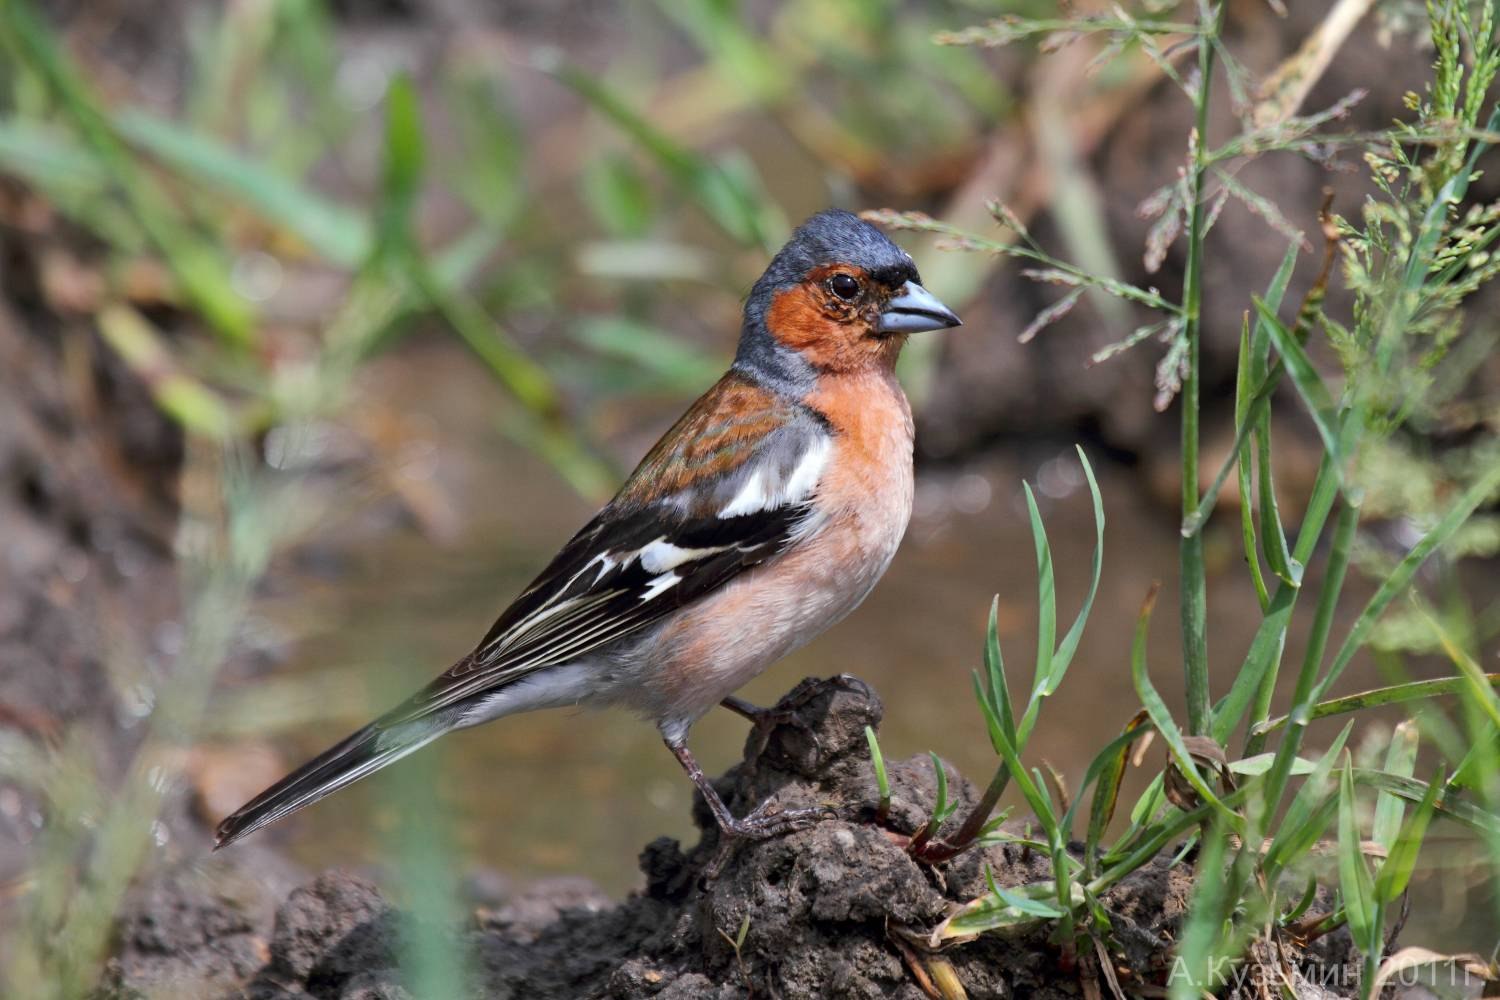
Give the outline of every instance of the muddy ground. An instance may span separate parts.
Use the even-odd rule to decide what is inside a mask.
[[[1010,844],[968,853],[939,868],[916,863],[903,846],[930,810],[935,793],[932,766],[924,757],[891,766],[892,804],[884,823],[875,823],[877,793],[862,727],[880,724],[882,704],[863,683],[806,680],[781,702],[790,717],[764,736],[751,732],[744,760],[717,783],[736,813],[767,799],[784,809],[830,805],[836,816],[809,829],[763,842],[723,844],[700,797],[695,816],[702,838],[690,850],[665,837],[646,846],[640,857],[646,886],[617,905],[576,882],[553,883],[475,907],[470,917],[446,931],[470,961],[472,995],[493,998],[667,998],[822,997],[922,999],[933,957],[897,943],[905,932],[929,931],[960,904],[986,894],[985,867],[1005,887],[1047,878],[1045,859]],[[100,1000],[143,996],[246,997],[256,1000],[392,1000],[409,997],[397,961],[405,923],[371,880],[332,870],[297,888],[272,912],[259,900],[209,887],[187,869],[140,892],[119,930],[119,949]],[[1049,927],[984,937],[943,952],[935,961],[949,963],[970,998],[1098,996],[1103,981],[1095,955],[1069,956],[1049,939]],[[1192,881],[1191,861],[1172,866],[1165,855],[1104,895],[1113,930],[1106,939],[1114,972],[1126,990],[1161,986],[1170,974],[1170,951]],[[1336,934],[1302,959],[1321,970],[1348,961],[1347,938]],[[974,787],[959,779],[956,789],[967,805],[974,800]],[[737,954],[733,938],[747,927]]]
[[[470,916],[447,931],[471,961],[473,995],[502,998],[787,997],[921,998],[922,958],[897,946],[902,930],[928,931],[959,905],[985,893],[984,867],[1006,886],[1047,877],[1042,860],[1010,846],[968,854],[938,869],[914,863],[901,844],[922,823],[936,795],[931,763],[919,757],[892,765],[893,804],[884,825],[874,823],[875,785],[862,728],[880,723],[881,703],[863,686],[805,684],[785,701],[793,718],[762,738],[752,732],[743,762],[720,781],[720,790],[737,814],[768,798],[784,809],[829,804],[837,818],[786,837],[724,849],[700,799],[695,819],[703,836],[694,847],[661,838],[642,850],[643,888],[618,904],[582,880],[551,880],[514,892],[485,879],[470,880]],[[147,665],[168,652],[178,611],[171,543],[183,449],[181,438],[83,321],[40,307],[32,261],[12,242],[0,295],[0,368],[0,482],[7,541],[0,601],[0,699],[7,725],[48,746],[69,730],[86,729],[101,777],[113,781],[139,734],[124,678],[111,675],[104,637],[127,637]],[[172,797],[164,822],[168,860],[142,877],[119,924],[101,998],[398,998],[408,996],[397,962],[403,914],[363,875],[333,870],[312,878],[261,844],[243,844],[208,866],[206,832],[184,795]],[[1040,928],[966,944],[943,954],[972,998],[1093,996],[1102,979],[1095,956],[1066,956]],[[1125,984],[1161,984],[1191,878],[1191,861],[1172,868],[1160,860],[1109,893],[1112,961]],[[0,800],[0,857],[8,881],[23,874],[41,800],[24,787],[6,783]],[[1347,957],[1337,937],[1316,958],[1324,968]],[[953,774],[953,792],[972,803],[974,787]],[[738,955],[731,941],[742,925],[747,931]]]
[[[783,728],[722,782],[737,812],[770,795],[786,806],[836,802],[841,817],[790,837],[733,848],[716,878],[705,877],[720,848],[712,828],[691,849],[663,839],[641,854],[645,888],[618,905],[579,881],[547,882],[519,893],[476,886],[472,919],[451,932],[474,957],[475,992],[498,997],[919,997],[924,995],[892,940],[892,927],[930,928],[956,904],[981,894],[986,863],[1003,885],[1044,877],[1036,859],[998,848],[936,870],[915,865],[890,835],[914,831],[934,797],[931,768],[925,757],[892,766],[896,803],[885,831],[869,822],[875,791],[859,726],[879,718],[877,701],[833,691],[799,711],[822,751],[814,754],[805,729]],[[91,316],[69,310],[48,250],[81,242],[23,190],[0,187],[0,724],[45,747],[70,731],[87,730],[100,780],[117,780],[145,714],[130,699],[131,679],[109,673],[103,637],[130,636],[136,647],[113,658],[150,670],[173,655],[179,611],[171,552],[184,441],[94,331]],[[120,927],[109,992],[120,996],[405,997],[392,957],[402,918],[370,881],[335,871],[310,879],[267,848],[246,844],[227,878],[198,871],[205,834],[181,795],[164,817],[177,865],[140,886]],[[1123,461],[1147,466],[1172,422],[1152,422],[1146,406],[1154,358],[1145,353],[1083,375],[1082,358],[1113,335],[1086,307],[1029,349],[1004,340],[952,340],[924,421],[923,444],[933,456],[959,457],[1014,437],[1098,435]],[[1164,83],[1145,98],[1147,113],[1129,117],[1088,152],[1096,182],[1110,194],[1110,220],[1125,278],[1174,290],[1180,268],[1174,253],[1160,274],[1144,274],[1137,261],[1147,225],[1133,210],[1152,185],[1172,176],[1180,151],[1182,102]],[[971,996],[1085,996],[1099,974],[1089,957],[1072,963],[1040,932],[968,944],[948,954]],[[1241,274],[1270,274],[1284,242],[1259,221],[1233,209],[1225,214],[1210,272],[1207,384],[1223,387],[1245,296]],[[1160,982],[1191,868],[1156,864],[1110,894],[1119,961],[1139,983]],[[1348,125],[1378,127],[1399,111],[1400,96],[1425,70],[1425,52],[1380,48],[1366,25],[1309,105],[1322,107],[1359,85],[1377,84]],[[121,68],[170,95],[179,72],[176,31],[157,5],[122,4],[140,15],[140,29],[110,36]],[[0,781],[0,885],[20,879],[42,818],[30,790]],[[1258,177],[1298,227],[1308,228],[1323,185],[1345,177],[1286,157]],[[971,325],[1017,331],[1050,299],[1007,270],[990,282]],[[1244,4],[1247,57],[1261,70],[1274,65],[1307,26],[1268,20],[1258,4]],[[419,41],[422,4],[335,5],[341,17],[376,7],[408,12]],[[749,929],[739,957],[728,942],[748,915]],[[889,191],[861,191],[864,204],[896,203]],[[934,192],[914,206],[940,210],[950,192]],[[75,5],[58,4],[53,14],[66,23]],[[1335,938],[1324,965],[1345,957]],[[1368,80],[1372,62],[1386,69],[1381,80]],[[1315,16],[1296,7],[1294,22]]]

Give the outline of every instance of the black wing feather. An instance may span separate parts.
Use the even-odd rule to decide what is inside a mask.
[[[668,515],[660,508],[641,509],[620,518],[607,509],[567,544],[553,561],[494,624],[473,652],[377,723],[386,727],[419,718],[546,666],[567,662],[649,625],[778,554],[806,519],[810,509],[806,503],[780,506],[732,517]],[[704,555],[672,567],[681,581],[652,594],[663,573],[648,570],[639,558],[625,558],[606,568],[598,561],[601,554],[625,555],[659,540],[687,550],[706,550]]]

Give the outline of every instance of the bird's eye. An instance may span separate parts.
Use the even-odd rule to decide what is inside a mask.
[[[848,274],[840,273],[834,275],[829,281],[829,287],[834,294],[845,300],[851,300],[857,296],[860,290],[860,284],[858,280]]]

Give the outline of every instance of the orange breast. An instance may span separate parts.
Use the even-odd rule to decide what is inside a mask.
[[[657,664],[645,684],[630,698],[644,714],[664,723],[664,732],[684,732],[695,719],[786,654],[811,640],[856,608],[883,575],[905,532],[913,502],[912,424],[909,406],[893,374],[871,373],[867,375],[827,376],[806,402],[824,415],[833,430],[833,452],[816,489],[815,502],[825,521],[819,530],[776,559],[747,573],[686,610],[662,631],[647,656]]]

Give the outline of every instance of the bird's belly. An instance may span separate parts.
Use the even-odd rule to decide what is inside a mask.
[[[858,607],[885,572],[906,529],[911,503],[910,464],[876,499],[867,495],[863,504],[838,511],[818,532],[772,562],[751,571],[689,609],[640,648],[641,682],[623,700],[661,725],[666,736],[684,735],[691,723],[779,659],[807,643]]]

